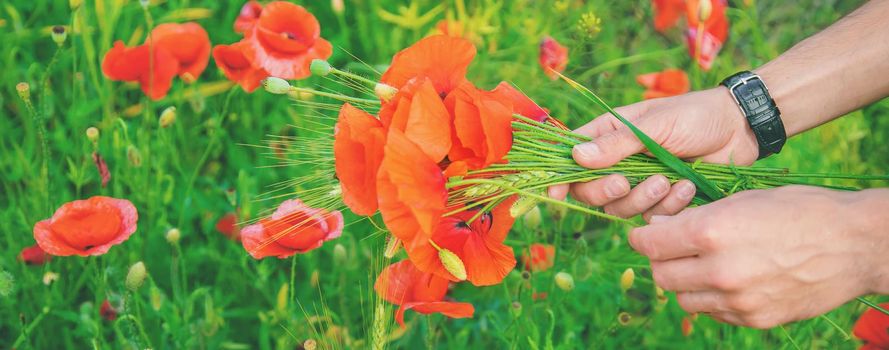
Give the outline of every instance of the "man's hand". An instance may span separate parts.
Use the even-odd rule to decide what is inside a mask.
[[[889,190],[872,190],[860,192],[843,192],[803,186],[790,186],[774,189],[741,192],[714,203],[686,210],[673,217],[654,216],[650,225],[632,230],[628,239],[633,248],[650,258],[653,277],[656,284],[666,290],[676,291],[679,304],[689,313],[706,313],[721,321],[757,328],[768,328],[792,321],[810,318],[827,312],[857,296],[870,293],[885,293],[889,287],[887,268],[889,264],[889,237],[885,213],[889,206]]]
[[[669,151],[681,158],[696,159],[711,163],[747,165],[752,164],[758,156],[758,147],[753,133],[727,89],[722,87],[673,97],[649,100],[615,109],[622,115]],[[653,215],[672,215],[686,207],[695,194],[695,186],[688,180],[679,181],[671,186],[667,178],[661,175],[653,176],[631,189],[627,179],[619,175],[611,175],[593,182],[572,184],[570,190],[572,197],[577,200],[595,206],[603,206],[606,212],[623,217],[629,217],[642,213],[646,220]],[[578,164],[590,168],[603,168],[611,166],[630,155],[644,151],[644,147],[631,131],[610,114],[606,114],[579,128],[576,132],[592,137],[594,141],[575,146],[573,150],[574,159]],[[562,200],[569,191],[569,186],[563,185],[550,188],[550,196]]]

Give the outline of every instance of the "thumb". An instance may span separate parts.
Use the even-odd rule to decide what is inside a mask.
[[[617,163],[628,156],[641,152],[645,149],[642,144],[629,128],[624,127],[617,130],[602,135],[589,142],[584,143],[574,146],[572,152],[574,160],[580,165],[587,168],[596,169],[609,167]]]

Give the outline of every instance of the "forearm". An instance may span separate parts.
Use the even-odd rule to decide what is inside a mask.
[[[822,124],[889,95],[889,21],[889,0],[872,0],[823,31],[799,43],[785,53],[756,70],[766,83],[781,112],[788,136],[792,136]]]
[[[889,188],[873,189],[848,194],[856,199],[852,201],[850,208],[854,216],[850,217],[850,222],[857,228],[854,232],[865,237],[864,242],[868,242],[871,254],[862,257],[861,262],[865,264],[861,269],[868,272],[867,278],[870,282],[867,289],[872,293],[881,294],[889,294],[889,252],[889,214]]]

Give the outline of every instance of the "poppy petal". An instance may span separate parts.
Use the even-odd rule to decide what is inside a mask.
[[[480,169],[501,161],[512,147],[512,106],[501,100],[493,93],[479,90],[467,82],[454,90],[445,100],[445,104],[454,119],[454,127],[452,135],[454,144],[448,156],[451,161],[466,161],[471,169]]]
[[[406,137],[417,145],[435,162],[442,160],[451,148],[451,117],[437,92],[429,79],[423,78],[413,80],[399,90],[391,102],[384,105],[380,112],[380,118],[386,128],[395,128],[403,132]]]
[[[491,92],[496,96],[504,101],[508,101],[513,106],[513,113],[521,115],[528,118],[540,122],[547,121],[549,114],[547,110],[541,107],[523,93],[517,89],[511,84],[507,82],[502,82]]]
[[[884,314],[878,310],[868,307],[856,322],[853,328],[854,335],[867,343],[866,345],[876,349],[884,349],[889,348],[889,315]],[[884,303],[879,305],[883,308],[889,308],[889,303]]]
[[[166,23],[156,26],[145,41],[155,47],[165,49],[173,55],[179,63],[178,75],[187,82],[192,82],[200,76],[208,64],[211,48],[209,37],[203,27],[194,22],[182,23]]]
[[[242,34],[251,30],[260,16],[263,9],[262,5],[255,0],[251,0],[244,4],[241,9],[238,16],[235,21],[234,26],[234,32]]]
[[[404,319],[404,312],[412,309],[418,313],[425,314],[440,313],[451,318],[471,318],[474,313],[474,307],[472,304],[463,302],[454,302],[441,301],[437,302],[419,302],[405,303],[396,311],[396,320],[401,327],[405,327]]]
[[[40,247],[49,254],[60,256],[78,255],[82,256],[101,255],[107,252],[111,246],[125,242],[137,229],[138,214],[135,207],[130,202],[126,200],[100,196],[96,196],[88,199],[69,202],[60,207],[51,218],[38,222],[34,228],[34,237]]]
[[[394,55],[390,66],[382,76],[381,81],[398,89],[404,86],[412,79],[419,77],[429,78],[439,94],[446,94],[465,81],[465,76],[469,65],[476,55],[476,48],[469,40],[445,35],[434,35],[423,39]]]
[[[244,54],[254,67],[259,67],[267,71],[270,75],[284,79],[301,79],[311,75],[310,66],[312,59],[328,59],[332,53],[332,45],[320,37],[320,25],[314,16],[301,6],[282,1],[276,1],[266,5],[254,27],[246,33],[245,45],[243,49]]]
[[[344,203],[356,214],[366,216],[373,215],[377,210],[377,199],[376,180],[378,171],[383,158],[383,147],[386,141],[382,123],[371,115],[349,104],[345,104],[340,109],[339,118],[335,129],[334,154],[336,173],[341,185]]]
[[[244,54],[243,47],[247,44],[242,41],[231,45],[218,45],[213,48],[213,56],[217,66],[221,69],[223,73],[228,79],[237,83],[248,93],[256,90],[261,84],[262,80],[270,76],[266,71],[260,68],[254,68]]]

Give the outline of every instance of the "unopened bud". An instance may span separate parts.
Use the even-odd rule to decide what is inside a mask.
[[[438,250],[438,256],[445,269],[460,281],[466,280],[467,275],[464,263],[456,254],[446,248],[442,248],[436,244],[431,240],[428,241],[434,248]]]
[[[291,88],[291,86],[289,82],[283,79],[275,77],[268,77],[262,81],[263,86],[265,90],[273,94],[285,94],[289,92]]]
[[[147,273],[146,268],[143,262],[139,261],[132,265],[129,270],[126,279],[125,284],[126,288],[133,292],[137,291],[144,283]]]
[[[345,248],[341,243],[340,245],[339,243],[334,246],[333,253],[334,262],[339,266],[343,266],[343,264],[345,264],[347,260],[347,253]]]
[[[176,119],[176,107],[170,106],[164,110],[161,114],[159,119],[159,123],[160,127],[164,128],[168,127],[174,123]]]
[[[302,345],[303,349],[308,350],[316,350],[317,348],[317,342],[313,339],[307,339]]]
[[[338,14],[342,14],[344,11],[344,1],[342,0],[332,0],[331,2],[331,6],[334,13]]]
[[[30,101],[30,87],[28,83],[24,82],[21,82],[16,85],[16,89],[18,94],[23,101]]]
[[[94,143],[98,141],[100,134],[99,130],[95,127],[89,127],[86,131],[86,136],[90,141]]]
[[[332,68],[328,62],[324,60],[318,59],[313,59],[310,65],[310,70],[313,75],[322,76],[322,77],[327,75],[331,72]]]
[[[524,224],[528,227],[533,229],[541,226],[542,220],[542,215],[541,211],[538,206],[534,205],[527,213],[526,212],[523,218]]]
[[[129,163],[135,167],[140,167],[142,164],[142,160],[141,153],[138,148],[133,145],[129,145],[127,149],[127,156]]]
[[[376,96],[383,101],[387,102],[391,100],[395,95],[398,91],[397,89],[387,84],[383,83],[376,83],[374,90]]]
[[[529,280],[531,276],[530,272],[528,271],[524,271],[521,273],[521,277],[525,280]]]
[[[54,282],[59,279],[59,274],[51,271],[46,271],[48,272],[45,272],[42,279],[43,283],[43,284],[48,286],[52,284]]]
[[[181,76],[181,78],[185,83],[189,84],[193,83],[198,79],[188,71]]]
[[[700,0],[698,3],[698,8],[697,10],[698,14],[698,18],[701,23],[706,22],[710,18],[712,11],[712,5],[711,0]]]
[[[170,244],[174,244],[178,243],[181,237],[181,233],[179,229],[177,228],[171,228],[165,233],[165,238]]]
[[[152,307],[155,311],[159,311],[162,306],[163,302],[163,298],[160,290],[156,286],[151,286],[150,291],[150,303]]]
[[[625,312],[620,312],[618,315],[618,323],[622,325],[622,326],[626,326],[629,325],[632,320],[632,316],[629,313]]]
[[[574,289],[575,285],[573,277],[569,273],[563,272],[559,272],[555,275],[554,280],[557,286],[564,291],[571,291]]]
[[[310,278],[310,284],[313,288],[317,288],[319,284],[320,280],[320,276],[319,271],[316,269],[311,273]]]
[[[623,292],[625,292],[630,289],[633,285],[635,278],[635,271],[631,268],[627,268],[621,276],[620,281],[620,287]]]
[[[52,31],[51,35],[52,39],[58,46],[62,46],[66,40],[67,36],[67,31],[65,27],[60,25],[52,26]]]

